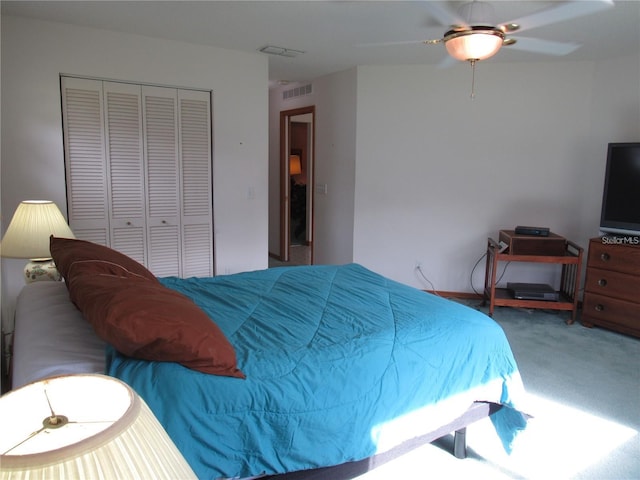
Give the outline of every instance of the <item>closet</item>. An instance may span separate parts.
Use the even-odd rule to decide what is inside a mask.
[[[213,276],[213,243],[211,157],[211,92],[62,76],[61,82],[68,211],[70,225],[76,237],[108,246],[133,258],[146,266],[157,276]]]

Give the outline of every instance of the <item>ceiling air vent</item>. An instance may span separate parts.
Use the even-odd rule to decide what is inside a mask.
[[[305,85],[286,90],[282,92],[283,100],[295,98],[312,94],[312,84]]]
[[[263,53],[271,55],[281,56],[293,58],[297,56],[305,53],[304,51],[275,46],[267,45],[257,50]]]

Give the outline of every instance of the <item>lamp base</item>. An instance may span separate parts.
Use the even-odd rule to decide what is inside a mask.
[[[24,271],[26,284],[38,281],[61,281],[62,278],[52,259],[48,259],[44,260],[31,260],[25,267]]]

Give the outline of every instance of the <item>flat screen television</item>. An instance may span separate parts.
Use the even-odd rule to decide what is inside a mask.
[[[640,236],[640,142],[636,143],[609,143],[601,213],[600,229],[603,233]]]

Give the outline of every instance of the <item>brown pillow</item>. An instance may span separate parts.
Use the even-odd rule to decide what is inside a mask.
[[[237,366],[234,349],[218,326],[189,298],[158,283],[135,277],[125,278],[107,275],[86,274],[72,276],[69,288],[71,299],[93,326],[98,336],[125,355],[148,360],[177,362],[191,369],[206,373],[241,378],[246,378]]]
[[[159,283],[156,277],[145,267],[131,258],[117,251],[105,246],[82,240],[61,238],[50,236],[50,252],[58,270],[68,283],[74,275],[89,273],[108,274],[123,277],[139,276]]]

